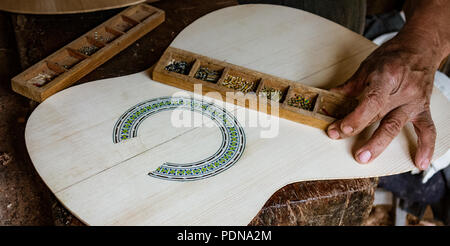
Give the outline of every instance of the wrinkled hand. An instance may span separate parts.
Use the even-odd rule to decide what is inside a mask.
[[[354,153],[355,159],[361,163],[367,163],[373,160],[382,153],[407,122],[412,122],[418,138],[418,146],[414,161],[416,166],[423,170],[428,167],[434,151],[436,132],[430,112],[430,99],[432,91],[435,72],[438,66],[436,53],[422,45],[405,45],[405,41],[400,38],[395,38],[377,49],[362,63],[356,73],[344,84],[331,90],[339,93],[358,98],[359,104],[355,110],[342,119],[331,124],[327,130],[328,136],[333,139],[340,139],[358,134],[368,126],[381,119],[380,125],[367,142]]]

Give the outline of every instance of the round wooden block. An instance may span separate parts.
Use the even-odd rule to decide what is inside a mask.
[[[373,127],[357,137],[339,141],[332,141],[320,130],[207,98],[190,98],[192,94],[151,80],[148,71],[137,74],[92,82],[66,89],[47,99],[33,112],[28,121],[25,134],[28,151],[37,171],[58,199],[78,218],[89,225],[247,225],[273,193],[288,184],[299,181],[372,177],[395,174],[410,171],[413,167],[411,157],[414,153],[415,135],[411,126],[406,127],[383,154],[369,165],[360,165],[353,159],[351,151],[369,137]],[[314,15],[291,8],[267,5],[243,5],[219,10],[197,20],[178,35],[171,46],[312,86],[326,88],[343,82],[356,70],[359,64],[376,46],[362,37],[336,24]],[[449,149],[448,102],[436,89],[431,99],[432,113],[438,132],[435,158]],[[270,125],[249,122],[249,115],[256,116]],[[179,120],[190,118],[192,125]]]

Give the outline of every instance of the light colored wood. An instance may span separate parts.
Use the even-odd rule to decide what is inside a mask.
[[[155,28],[164,21],[165,17],[164,11],[145,4],[140,4],[128,8],[85,34],[29,68],[13,78],[11,81],[13,90],[18,93],[36,101],[41,102],[50,96],[63,89],[68,87],[130,45],[144,35]],[[41,86],[37,86],[34,78],[48,74],[52,77]],[[97,49],[95,52],[89,51],[89,47]]]
[[[357,104],[356,99],[348,98],[336,93],[325,90],[303,85],[299,83],[276,77],[225,62],[213,59],[180,49],[169,47],[165,52],[154,68],[152,75],[153,80],[179,88],[190,91],[195,92],[195,86],[201,85],[201,91],[196,92],[205,95],[216,92],[222,96],[215,98],[227,101],[227,92],[233,92],[231,101],[236,105],[243,101],[242,105],[248,108],[252,105],[261,105],[251,109],[271,113],[271,104],[275,103],[279,109],[277,116],[325,130],[329,124],[336,120],[339,116],[343,116],[352,111]],[[251,91],[245,94],[223,86],[222,82],[227,76],[232,75],[233,71],[246,79],[250,78],[258,83]],[[195,78],[195,75],[201,66],[218,71],[222,71],[221,77],[214,82],[210,82]],[[297,95],[301,95],[311,100],[313,107],[311,111],[291,106],[288,103],[289,99]],[[273,101],[261,95],[260,90],[266,86],[270,88],[282,89],[284,92],[281,101]],[[169,71],[165,68],[175,61],[182,61],[192,64],[189,74],[182,74],[175,72]],[[266,108],[260,106],[267,104]],[[253,99],[253,103],[248,102]]]
[[[0,3],[0,10],[17,13],[28,14],[62,14],[81,13],[125,7],[136,4],[145,2],[145,0],[94,0],[96,1],[88,0],[2,0]]]
[[[89,225],[247,225],[274,192],[287,184],[298,181],[370,177],[394,174],[411,171],[416,138],[410,123],[379,157],[368,165],[360,165],[352,157],[351,150],[366,140],[374,130],[375,125],[356,137],[339,141],[331,140],[321,130],[210,98],[205,99],[223,107],[234,114],[243,127],[246,135],[246,147],[239,161],[222,173],[206,179],[186,182],[170,181],[149,177],[148,172],[165,162],[189,162],[208,156],[220,146],[219,128],[198,126],[175,127],[171,120],[173,116],[169,111],[153,115],[144,121],[137,137],[114,145],[111,135],[115,122],[129,108],[145,100],[164,96],[197,95],[151,80],[149,70],[138,74],[97,81],[72,87],[53,95],[36,108],[28,120],[25,135],[27,149],[38,173],[56,196],[74,215]],[[325,88],[341,83],[355,71],[360,63],[375,47],[371,42],[336,24],[300,10],[277,6],[257,5],[243,5],[223,9],[209,14],[195,21],[178,35],[171,46],[258,71],[311,86]],[[431,112],[438,132],[434,160],[448,150],[450,145],[449,102],[435,87],[431,101]],[[279,125],[279,131],[274,136],[262,138],[269,128],[263,125],[251,126],[247,115],[255,115]]]

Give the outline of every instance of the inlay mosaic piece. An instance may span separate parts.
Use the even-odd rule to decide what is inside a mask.
[[[145,119],[154,114],[165,110],[182,109],[198,112],[212,119],[220,129],[222,137],[222,142],[220,147],[214,155],[196,162],[179,164],[166,162],[148,174],[152,177],[170,180],[185,181],[197,180],[213,176],[227,169],[237,162],[241,156],[245,148],[246,139],[244,130],[234,116],[224,109],[219,107],[214,104],[201,101],[193,98],[183,97],[162,97],[149,100],[138,104],[129,109],[119,118],[114,127],[113,132],[113,142],[118,143],[125,140],[136,137],[140,125]]]

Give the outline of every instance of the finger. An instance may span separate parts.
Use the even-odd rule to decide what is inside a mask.
[[[380,111],[372,120],[371,119],[367,125],[368,126],[369,126],[378,121],[382,119],[388,112],[385,111],[387,110],[382,110],[384,111]],[[331,138],[335,139],[339,139],[340,137],[340,135],[337,129],[332,129],[330,126],[328,129],[328,134]],[[334,122],[336,126],[341,124],[341,120],[339,120]]]
[[[367,163],[373,160],[381,154],[391,142],[400,132],[404,125],[408,122],[409,118],[408,114],[400,107],[395,109],[385,116],[381,121],[379,126],[372,136],[365,145],[358,149],[355,153],[355,159],[360,163]]]
[[[429,111],[425,111],[418,115],[412,122],[416,133],[418,138],[418,146],[415,157],[415,164],[419,169],[423,170],[427,169],[432,158],[435,146],[436,132],[435,126]]]
[[[347,96],[351,97],[355,97],[361,94],[364,89],[364,81],[365,81],[367,77],[366,68],[365,68],[362,63],[361,65],[355,73],[344,83],[334,88],[331,88],[330,91],[338,93]]]
[[[334,139],[343,138],[355,135],[362,131],[374,118],[383,116],[385,115],[380,115],[388,99],[390,89],[389,86],[369,86],[366,90],[362,97],[362,99],[357,107],[349,114],[343,119],[337,121],[333,123],[329,126],[327,131],[329,136]]]

